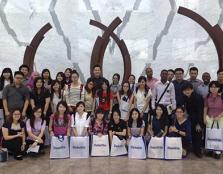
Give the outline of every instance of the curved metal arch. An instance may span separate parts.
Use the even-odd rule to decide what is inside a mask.
[[[30,45],[27,46],[25,51],[23,60],[23,64],[28,65],[30,68],[30,74],[33,70],[34,62],[36,52],[41,42],[44,38],[44,36],[52,27],[50,23],[48,23],[42,27],[36,34],[33,38],[30,44]]]
[[[208,33],[212,40],[214,44],[217,51],[218,56],[219,68],[223,68],[223,32],[219,25],[217,24],[214,26],[213,26],[205,19],[201,16],[195,12],[189,9],[183,7],[179,7],[178,12],[178,13],[187,17],[191,19],[197,23]]]
[[[99,64],[102,68],[103,64],[103,60],[105,51],[109,42],[109,38],[110,36],[114,39],[118,46],[121,52],[123,59],[124,66],[124,70],[123,81],[126,81],[131,73],[131,61],[129,53],[125,43],[124,40],[120,40],[117,36],[117,35],[113,33],[113,32],[118,25],[122,22],[120,18],[118,17],[116,17],[108,27],[107,27],[98,21],[90,20],[90,25],[92,25],[99,28],[104,31],[104,35],[103,33],[102,37],[98,36],[94,45],[91,57],[91,75],[93,75],[93,66],[97,64]]]

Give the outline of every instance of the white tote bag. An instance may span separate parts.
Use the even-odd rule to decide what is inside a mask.
[[[213,128],[214,123],[213,121],[212,128],[206,128],[206,135],[205,144],[205,148],[209,150],[222,151],[223,151],[223,129],[219,128],[218,123],[217,124],[217,128]]]
[[[88,158],[89,156],[89,137],[87,136],[85,137],[71,137],[70,140],[70,158]]]
[[[4,123],[4,114],[3,109],[0,109],[0,127],[1,129]]]
[[[49,129],[47,125],[44,132],[45,138],[44,145],[47,146],[49,146],[51,143],[51,138],[49,133]]]
[[[126,141],[125,140],[121,140],[116,136],[114,135],[112,139],[111,151],[110,156],[117,156],[126,155],[127,153],[126,146],[125,148],[125,143]]]
[[[53,136],[51,141],[50,158],[52,159],[69,158],[69,145],[68,138],[67,136],[61,137],[63,136],[55,137],[57,136]]]
[[[162,137],[151,137],[150,141],[148,145],[148,156],[149,158],[158,159],[164,159],[164,138]]]
[[[165,140],[165,159],[175,160],[178,159],[182,159],[182,141],[181,137],[166,137]]]
[[[146,153],[145,144],[142,137],[131,137],[128,147],[128,156],[129,158],[138,159],[146,159]]]
[[[96,135],[93,135],[92,138],[92,143],[91,156],[109,156],[109,144],[108,135],[104,135],[100,137]]]

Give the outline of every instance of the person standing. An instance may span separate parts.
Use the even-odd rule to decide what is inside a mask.
[[[195,92],[193,88],[193,86],[190,82],[186,82],[182,88],[183,93],[185,96],[185,104],[186,112],[188,116],[189,121],[191,122],[191,126],[192,142],[193,150],[196,156],[200,158],[202,157],[202,149],[201,151],[202,143],[202,132],[204,127],[203,120],[203,116],[204,104],[203,97]]]
[[[19,72],[20,71],[24,74],[24,78],[23,85],[27,86],[26,85],[28,84],[29,78],[29,73],[30,69],[29,66],[23,64],[23,66],[22,64],[19,68]]]
[[[147,67],[149,68],[146,68],[146,73],[147,79],[146,83],[148,88],[150,88],[152,91],[154,89],[155,83],[159,80],[153,77],[153,69],[151,67]]]
[[[223,127],[223,102],[220,91],[220,83],[219,85],[218,81],[211,81],[209,85],[209,90],[210,92],[205,99],[204,112],[204,122],[206,126],[206,128],[211,128],[213,124],[213,128],[218,128],[218,126],[221,130]],[[212,155],[213,155],[214,158],[219,159],[221,158],[221,153],[220,151],[216,151],[212,152],[211,151],[207,154]]]
[[[24,76],[22,72],[18,71],[17,70],[14,74],[14,83],[7,85],[3,90],[3,97],[2,95],[4,109],[6,118],[9,117],[10,113],[10,110],[13,109],[18,108],[22,110],[22,117],[24,117],[26,116],[26,112],[29,104],[29,101],[30,97],[28,88],[23,85],[23,80]]]
[[[158,104],[162,104],[167,109],[168,113],[169,124],[171,124],[173,121],[174,120],[172,112],[176,109],[176,108],[175,89],[173,83],[168,81],[168,71],[166,70],[162,70],[161,73],[161,80],[156,83],[154,89],[152,93],[152,109],[154,110],[156,105]]]
[[[201,80],[197,78],[198,74],[198,68],[196,67],[191,67],[189,71],[190,78],[188,80],[193,86],[194,91],[197,91],[198,86],[202,84],[202,81]]]
[[[206,72],[202,74],[202,78],[203,82],[201,85],[199,85],[196,92],[201,95],[202,95],[203,98],[206,98],[209,92],[209,85],[211,78],[210,74],[207,72]]]
[[[181,68],[176,68],[175,71],[175,80],[171,83],[173,83],[175,89],[176,105],[177,106],[183,106],[184,104],[184,96],[182,90],[182,86],[188,81],[184,80],[184,70]]]

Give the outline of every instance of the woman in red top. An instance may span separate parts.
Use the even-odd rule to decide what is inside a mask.
[[[97,90],[96,98],[97,108],[100,108],[104,110],[104,115],[106,120],[109,120],[111,112],[112,112],[113,101],[112,92],[110,91],[109,84],[108,80],[104,79],[103,79],[102,83],[98,91]]]

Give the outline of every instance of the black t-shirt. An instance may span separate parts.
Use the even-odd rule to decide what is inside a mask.
[[[103,80],[107,80],[103,77],[98,77],[100,78],[92,77],[93,83],[94,81],[96,91],[101,87],[102,83]]]
[[[203,97],[195,92],[193,92],[190,97],[186,97],[185,95],[185,105],[186,111],[189,117],[188,117],[191,122],[192,125],[197,125],[199,122],[199,125],[203,127],[204,126],[203,121],[203,116],[204,104]]]
[[[117,125],[115,122],[111,121],[110,122],[108,126],[108,130],[110,131],[121,132],[125,129],[127,129],[127,125],[125,121],[120,119],[119,123]],[[125,137],[126,136],[121,136],[117,135],[120,139],[124,139]]]
[[[158,119],[155,117],[153,117],[152,122],[152,129],[154,133],[154,135],[160,137],[158,136],[162,136],[162,135],[165,130],[165,127],[168,126],[168,120],[167,116],[163,116],[159,119]]]
[[[13,129],[12,128],[12,123],[7,122],[5,123],[4,123],[2,127],[9,129],[8,130],[8,135],[17,135],[17,133],[22,131],[23,128],[25,128],[25,123],[24,122],[20,122],[20,129],[15,130]]]
[[[34,91],[31,92],[30,97],[30,98],[34,100],[35,106],[37,106],[43,108],[44,108],[45,104],[46,97],[47,98],[48,98],[50,97],[50,93],[48,89],[44,89],[42,93],[38,94]]]

